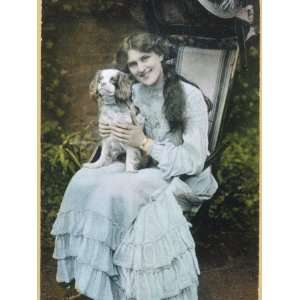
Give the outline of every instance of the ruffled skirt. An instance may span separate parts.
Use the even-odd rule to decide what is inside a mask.
[[[172,183],[164,180],[159,169],[153,168],[145,169],[135,173],[124,173],[124,165],[120,162],[98,169],[91,169],[83,168],[74,175],[67,188],[58,214],[51,233],[55,236],[55,247],[53,256],[57,261],[57,282],[69,282],[75,279],[75,287],[83,294],[95,300],[159,300],[163,299],[180,300],[198,300],[197,291],[199,270],[195,250],[195,245],[189,229],[189,225],[184,217],[172,191]]]

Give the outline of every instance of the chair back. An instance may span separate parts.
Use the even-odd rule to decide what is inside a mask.
[[[209,98],[212,103],[212,109],[209,114],[209,149],[212,154],[216,151],[217,146],[219,142],[220,135],[225,115],[227,97],[234,75],[236,68],[239,51],[237,44],[235,48],[226,48],[214,49],[185,46],[179,48],[176,63],[176,72],[188,80],[198,85],[205,95]]]

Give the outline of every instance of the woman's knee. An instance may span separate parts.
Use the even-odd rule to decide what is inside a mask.
[[[98,183],[103,177],[103,181],[106,177],[110,177],[111,174],[119,173],[123,173],[125,169],[124,163],[118,162],[117,162],[107,166],[93,169],[84,167],[80,169],[75,173],[70,182],[71,183],[75,183],[83,186],[87,185],[89,186],[94,183]]]

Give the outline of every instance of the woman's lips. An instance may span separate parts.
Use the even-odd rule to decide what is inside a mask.
[[[143,73],[140,74],[139,77],[145,79],[147,79],[148,78],[151,71],[150,69],[149,71],[147,71]]]

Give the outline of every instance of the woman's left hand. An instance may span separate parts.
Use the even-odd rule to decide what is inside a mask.
[[[143,142],[145,137],[146,137],[141,126],[137,125],[129,124],[120,124],[118,123],[111,126],[111,132],[116,139],[121,142],[137,148],[141,146]]]

